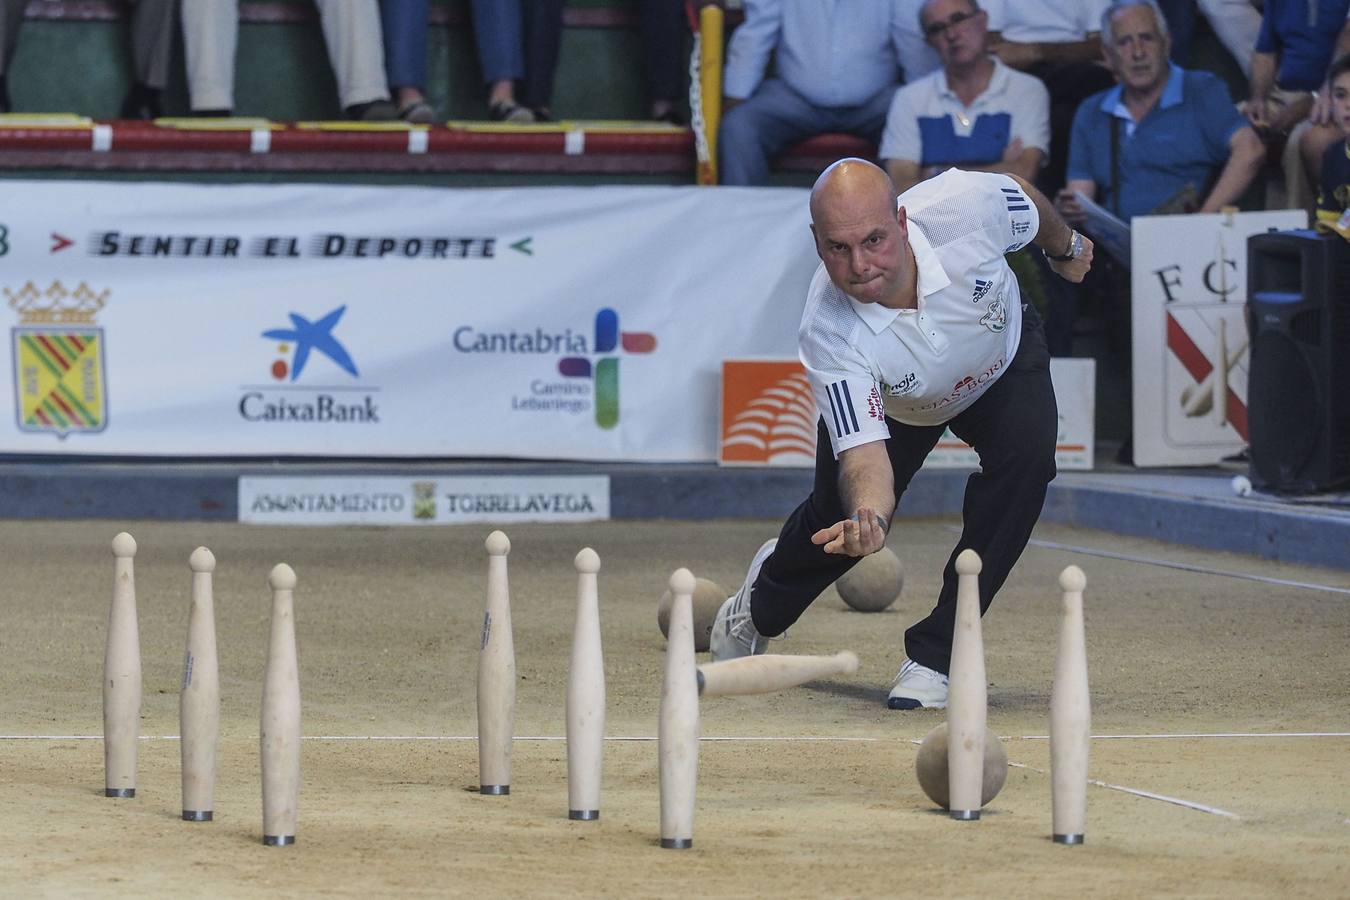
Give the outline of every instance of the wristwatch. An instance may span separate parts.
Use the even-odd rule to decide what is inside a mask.
[[[1064,255],[1052,255],[1043,250],[1044,255],[1050,260],[1063,262],[1073,260],[1079,258],[1083,251],[1083,236],[1075,230],[1072,230],[1070,240],[1066,251]]]

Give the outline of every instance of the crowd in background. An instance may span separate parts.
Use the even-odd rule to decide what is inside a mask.
[[[315,0],[341,108],[353,120],[428,123],[439,118],[427,99],[427,60],[429,0]],[[181,28],[191,114],[205,116],[228,116],[249,111],[234,108],[234,82],[239,20],[239,0],[132,0],[130,31],[134,81],[120,112],[122,118],[153,119],[163,115],[162,96],[167,84],[176,29]],[[562,41],[564,0],[468,0],[470,17],[483,84],[484,112],[489,120],[519,123],[550,121],[554,81]],[[680,124],[688,31],[683,0],[637,0],[643,77],[650,118]],[[11,110],[7,79],[28,0],[0,0],[0,113]]]

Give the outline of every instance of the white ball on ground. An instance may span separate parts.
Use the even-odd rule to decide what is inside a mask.
[[[863,558],[835,583],[840,596],[848,606],[855,610],[866,612],[878,612],[887,608],[898,599],[902,591],[904,577],[903,566],[898,556],[888,546]]]
[[[1230,484],[1232,490],[1235,495],[1242,497],[1248,496],[1252,493],[1253,487],[1251,481],[1247,476],[1237,475],[1232,478]]]
[[[728,592],[716,583],[704,578],[696,578],[692,604],[695,652],[706,652],[709,648],[711,631],[714,619],[723,602],[730,596]],[[662,596],[658,605],[658,625],[663,636],[668,636],[669,619],[674,596],[668,589]]]

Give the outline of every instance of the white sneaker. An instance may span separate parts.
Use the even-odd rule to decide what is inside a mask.
[[[912,660],[906,659],[902,665],[892,685],[887,702],[888,707],[892,709],[911,709],[922,708],[945,709],[947,704],[948,686],[948,676],[926,667]]]
[[[715,618],[710,637],[710,650],[713,661],[727,660],[764,653],[767,648],[768,639],[758,633],[751,618],[750,601],[753,585],[766,559],[772,554],[777,542],[777,537],[763,543],[754,556],[740,590],[721,605]]]

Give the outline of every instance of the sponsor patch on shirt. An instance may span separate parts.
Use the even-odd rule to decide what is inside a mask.
[[[890,396],[903,396],[913,393],[921,387],[919,380],[916,373],[910,372],[905,375],[900,381],[893,385],[889,385],[882,381],[881,388]]]
[[[993,281],[980,279],[975,279],[975,288],[971,302],[977,303],[985,297],[993,287]]]
[[[1007,322],[1006,307],[1001,296],[990,302],[987,313],[980,319],[980,324],[992,332],[1001,333],[1005,330]]]
[[[878,421],[884,421],[885,416],[883,403],[878,388],[874,385],[871,390],[868,397],[868,416]]]

